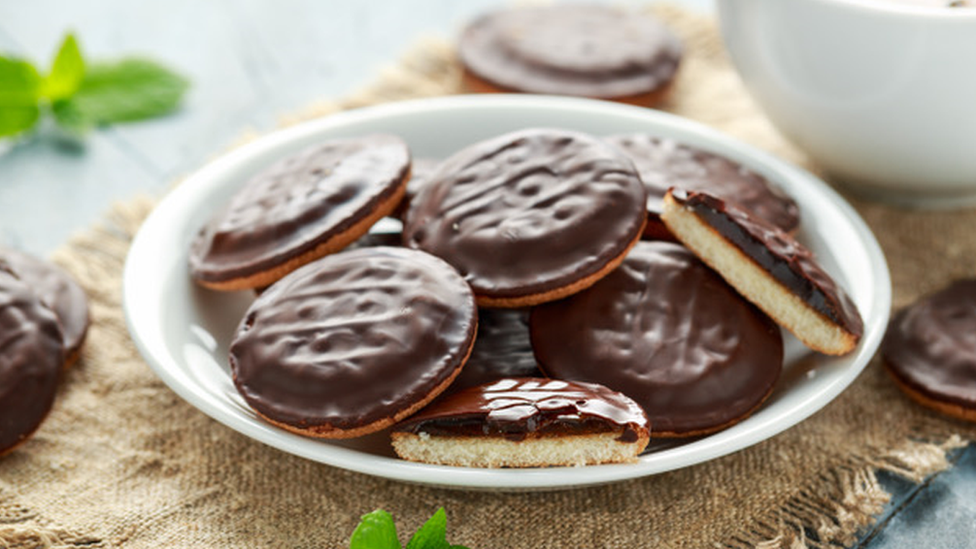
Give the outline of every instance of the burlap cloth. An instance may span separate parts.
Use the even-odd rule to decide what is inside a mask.
[[[780,435],[733,455],[670,473],[599,487],[543,493],[494,493],[445,490],[378,479],[306,461],[252,441],[208,418],[167,389],[140,358],[126,331],[120,305],[120,276],[129,241],[155,201],[144,196],[116,206],[101,224],[75,237],[53,257],[76,275],[91,297],[94,322],[82,361],[69,370],[52,413],[32,440],[0,462],[0,547],[344,547],[361,514],[381,507],[393,513],[402,531],[412,531],[440,506],[447,508],[450,541],[477,548],[650,547],[818,547],[849,543],[889,498],[876,479],[878,469],[891,470],[916,481],[947,466],[945,451],[976,439],[976,428],[929,413],[904,398],[887,378],[876,359],[846,392],[810,419]],[[774,133],[746,94],[727,60],[713,19],[665,7],[651,8],[683,35],[688,52],[667,110],[698,120],[815,170],[806,159]],[[971,258],[976,257],[976,211],[912,212],[851,200],[879,238],[892,270],[896,308],[956,277],[973,274]],[[459,75],[450,45],[425,40],[371,86],[344,101],[322,103],[290,121],[340,109],[389,100],[457,92]]]

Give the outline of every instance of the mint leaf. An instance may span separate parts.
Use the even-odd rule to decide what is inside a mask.
[[[36,106],[39,98],[40,78],[36,69],[30,63],[25,61],[0,57],[0,106]]]
[[[38,103],[41,80],[34,66],[27,62],[0,57],[0,137],[17,134],[30,128],[36,123],[40,113]]]
[[[58,125],[65,130],[78,136],[81,136],[91,129],[93,122],[77,110],[76,104],[68,100],[60,100],[53,103],[51,107],[52,112]]]
[[[40,110],[37,106],[31,107],[8,107],[0,106],[0,137],[11,136],[20,133],[29,129],[35,125],[40,115]]]
[[[449,547],[446,541],[446,513],[442,507],[411,537],[406,549],[445,549]]]
[[[69,131],[80,134],[96,125],[139,120],[165,114],[177,108],[189,85],[186,79],[155,62],[143,59],[127,59],[113,63],[98,63],[87,66],[74,36],[69,33],[64,38],[47,77],[41,78],[35,67],[28,62],[0,57],[0,137],[18,134],[34,126],[41,115],[39,103],[48,104],[58,124]]]
[[[79,88],[85,74],[85,65],[75,38],[72,34],[67,34],[54,60],[50,74],[44,79],[41,91],[42,96],[53,102],[71,97]]]
[[[460,545],[450,545],[446,540],[446,514],[443,508],[440,508],[414,535],[409,542],[406,549],[468,549]]]
[[[350,542],[350,549],[402,549],[398,539],[395,525],[390,514],[383,510],[377,510],[363,516],[362,520],[352,535]]]
[[[144,119],[164,114],[173,110],[177,107],[188,86],[188,82],[181,76],[150,60],[138,59],[128,59],[113,63],[94,63],[89,66],[77,92],[60,106],[55,108],[55,115],[59,122],[66,120],[63,114],[70,112],[77,128],[81,127]],[[62,116],[58,116],[58,110],[62,110]]]

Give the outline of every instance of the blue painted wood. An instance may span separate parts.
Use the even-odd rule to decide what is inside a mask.
[[[885,487],[893,491],[892,501],[879,518],[878,524],[862,537],[856,547],[866,549],[891,549],[914,548],[939,549],[959,549],[976,547],[976,445],[970,445],[960,452],[956,452],[949,458],[955,463],[953,467],[928,479],[922,484],[917,486],[895,476],[883,481]]]
[[[191,172],[223,150],[250,127],[264,132],[274,127],[280,115],[297,111],[317,99],[339,96],[369,82],[383,65],[392,64],[410,43],[426,33],[452,38],[464,22],[485,9],[505,4],[504,0],[428,0],[405,2],[394,0],[291,0],[280,2],[261,0],[150,0],[135,2],[124,0],[9,0],[0,2],[0,50],[25,56],[47,66],[65,31],[74,30],[88,58],[102,59],[139,53],[150,55],[184,72],[194,83],[183,108],[178,114],[146,123],[120,125],[89,139],[86,150],[114,149],[129,160],[116,162],[110,153],[86,154],[70,162],[59,158],[45,136],[20,145],[17,149],[34,149],[12,156],[0,150],[0,223],[3,241],[39,254],[48,253],[64,241],[72,231],[92,224],[112,202],[142,191],[161,192],[174,178]],[[690,5],[708,9],[711,0],[684,0]],[[22,204],[44,204],[43,208],[25,214]],[[70,180],[81,181],[84,193],[68,188]],[[45,164],[48,159],[53,166],[38,168],[29,164]],[[115,182],[98,187],[100,178]],[[628,0],[622,4],[643,4],[642,0]]]
[[[461,22],[498,1],[427,0],[427,10],[417,10],[418,4],[389,1],[365,2],[298,0],[283,3],[260,0],[173,0],[162,2],[35,0],[31,2],[0,2],[0,47],[47,66],[65,30],[74,29],[88,58],[104,59],[133,54],[149,54],[186,74],[194,83],[180,113],[145,123],[121,125],[95,132],[83,147],[87,153],[65,158],[50,143],[58,139],[47,132],[17,145],[12,152],[0,153],[0,222],[4,242],[45,254],[64,241],[71,232],[91,224],[114,202],[142,191],[161,193],[173,179],[191,172],[228,147],[248,129],[271,130],[280,115],[301,109],[316,99],[339,96],[367,83],[384,64],[392,64],[411,42],[427,31],[449,37]],[[45,205],[28,214],[22,204]]]
[[[107,206],[109,200],[128,198],[136,189],[152,187],[159,179],[157,175],[114,143],[110,132],[95,134],[82,144],[61,139],[54,132],[46,131],[42,135],[11,147],[0,157],[0,240],[4,244],[40,253],[46,252],[63,241],[83,223],[92,223]]]

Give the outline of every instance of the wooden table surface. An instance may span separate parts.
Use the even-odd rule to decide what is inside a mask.
[[[149,55],[181,71],[192,80],[192,87],[180,112],[145,123],[121,125],[94,131],[82,141],[68,139],[47,123],[34,137],[11,144],[0,142],[0,243],[44,256],[63,243],[72,233],[95,222],[113,203],[141,193],[161,193],[177,178],[193,171],[249,130],[265,131],[274,127],[280,115],[298,111],[317,99],[340,96],[366,83],[423,34],[452,38],[461,24],[479,12],[503,3],[497,0],[426,0],[410,2],[391,0],[205,0],[130,1],[124,0],[0,0],[0,52],[32,59],[46,69],[65,31],[74,30],[86,57],[98,60],[133,54]],[[854,546],[875,549],[902,547],[976,547],[976,451],[971,447],[952,456],[958,465],[917,485],[881,472],[882,483],[895,495],[875,526],[865,532]],[[694,9],[713,10],[709,0],[684,0]]]

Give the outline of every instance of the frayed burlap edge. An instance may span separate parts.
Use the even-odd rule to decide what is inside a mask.
[[[101,541],[96,539],[78,535],[59,529],[52,529],[37,525],[0,525],[0,548],[7,549],[58,549],[99,548],[105,547]]]
[[[49,525],[43,518],[38,516],[29,509],[23,506],[13,497],[8,495],[5,490],[0,489],[0,549],[48,549],[90,547],[103,547],[100,540],[84,536],[59,528]]]
[[[893,447],[872,449],[868,454],[849,456],[798,487],[795,495],[743,527],[739,533],[723,540],[715,540],[715,547],[742,549],[753,547],[761,548],[818,549],[855,542],[858,533],[871,524],[891,497],[878,482],[877,471],[885,470],[918,484],[951,466],[946,454],[969,443],[957,434],[949,434],[941,442],[906,440]],[[129,246],[139,227],[158,201],[151,196],[140,196],[115,205],[100,224],[73,237],[66,246],[56,251],[52,259],[77,275],[86,288],[96,288],[99,280],[118,279]],[[31,520],[24,523],[0,528],[0,547],[102,547],[98,540],[66,532]],[[93,302],[120,306],[115,295],[94,296]],[[116,314],[121,323],[111,328],[122,331],[121,315]]]
[[[813,549],[854,543],[858,532],[872,524],[892,496],[879,484],[876,471],[885,470],[917,483],[948,468],[947,452],[968,445],[959,435],[953,434],[939,443],[908,440],[893,448],[879,449],[871,456],[853,456],[805,484],[797,493],[780,507],[759,518],[732,539],[715,543],[718,547]],[[290,125],[345,109],[366,106],[392,100],[428,97],[461,92],[461,70],[455,58],[453,47],[446,41],[429,38],[417,43],[396,66],[386,69],[375,84],[344,100],[319,102],[300,112],[280,119],[283,125]],[[803,155],[765,124],[746,123],[756,118],[734,116],[751,107],[742,107],[741,102],[752,103],[743,92],[721,94],[728,101],[741,104],[718,110],[699,108],[720,94],[713,90],[682,88],[680,84],[674,96],[663,108],[718,127],[746,141],[758,141],[789,160],[803,162]],[[709,18],[669,4],[650,5],[649,11],[667,22],[699,56],[685,61],[684,72],[714,71],[714,64],[728,63],[715,22]],[[737,88],[741,86],[733,72],[727,70],[714,84],[722,87]],[[684,81],[696,79],[694,74]]]
[[[799,486],[789,499],[743,526],[739,533],[713,543],[715,547],[742,548],[746,547],[804,549],[851,544],[891,498],[878,481],[877,472],[884,469],[917,483],[948,468],[947,452],[969,443],[956,434],[941,441],[906,440],[895,447],[875,449],[869,455],[849,456]],[[342,110],[389,101],[451,94],[460,91],[460,73],[451,45],[443,40],[425,39],[413,47],[397,66],[386,68],[375,83],[343,100],[317,102],[300,112],[280,118],[281,125],[289,125]],[[52,255],[53,259],[80,278],[92,281],[118,278],[133,235],[157,201],[154,197],[142,196],[113,206],[103,223],[77,235]],[[7,490],[0,489],[0,548],[37,547],[104,547],[103,542],[55,527],[20,506]],[[702,111],[697,107],[715,96],[715,89],[707,93],[687,89],[683,95],[679,85],[675,99],[664,108],[713,125],[747,141],[758,142],[789,160],[802,161],[802,155],[768,130],[738,123],[741,108]],[[674,7],[658,5],[651,9],[680,33],[688,44],[704,54],[698,59],[689,59],[683,69],[684,73],[711,70],[711,63],[727,63],[712,20]],[[112,294],[92,296],[95,305],[120,309],[118,289],[92,283],[86,288],[103,288]],[[721,87],[739,86],[727,69],[715,85]],[[733,101],[748,101],[740,92],[723,95]],[[259,135],[249,131],[237,143],[245,143]],[[126,330],[123,322],[111,329]]]
[[[892,496],[878,482],[877,472],[883,470],[896,474],[915,483],[920,483],[950,467],[947,453],[969,444],[958,435],[953,434],[941,443],[907,440],[897,446],[868,457],[856,456],[828,470],[806,484],[779,508],[760,518],[732,542],[726,543],[722,547],[769,549],[818,549],[840,545],[848,546],[856,541],[858,532],[871,525]]]
[[[950,434],[940,442],[906,440],[893,447],[872,449],[868,454],[849,456],[801,485],[793,496],[747,525],[737,534],[722,540],[715,540],[715,547],[742,549],[753,547],[761,548],[818,549],[853,543],[858,533],[871,524],[891,498],[878,481],[877,471],[885,470],[916,483],[922,482],[951,466],[946,454],[969,443],[957,434]],[[87,288],[98,287],[97,280],[118,279],[131,240],[157,200],[149,196],[140,196],[114,206],[101,224],[77,235],[54,254],[53,259],[80,278]],[[25,523],[0,527],[0,547],[103,547],[99,541],[35,522],[33,517]],[[112,296],[104,295],[92,299],[97,303],[113,303]],[[121,324],[114,329],[125,329]]]
[[[128,334],[121,312],[121,296],[118,291],[125,259],[132,240],[142,223],[158,202],[156,198],[144,195],[114,205],[96,225],[73,236],[67,243],[52,254],[51,259],[73,275],[89,296],[92,317],[102,319],[101,328],[120,334]],[[62,528],[22,505],[16,495],[15,487],[8,488],[0,481],[0,549],[26,549],[101,548],[110,546],[101,539]],[[111,348],[101,348],[100,352],[109,353]]]

